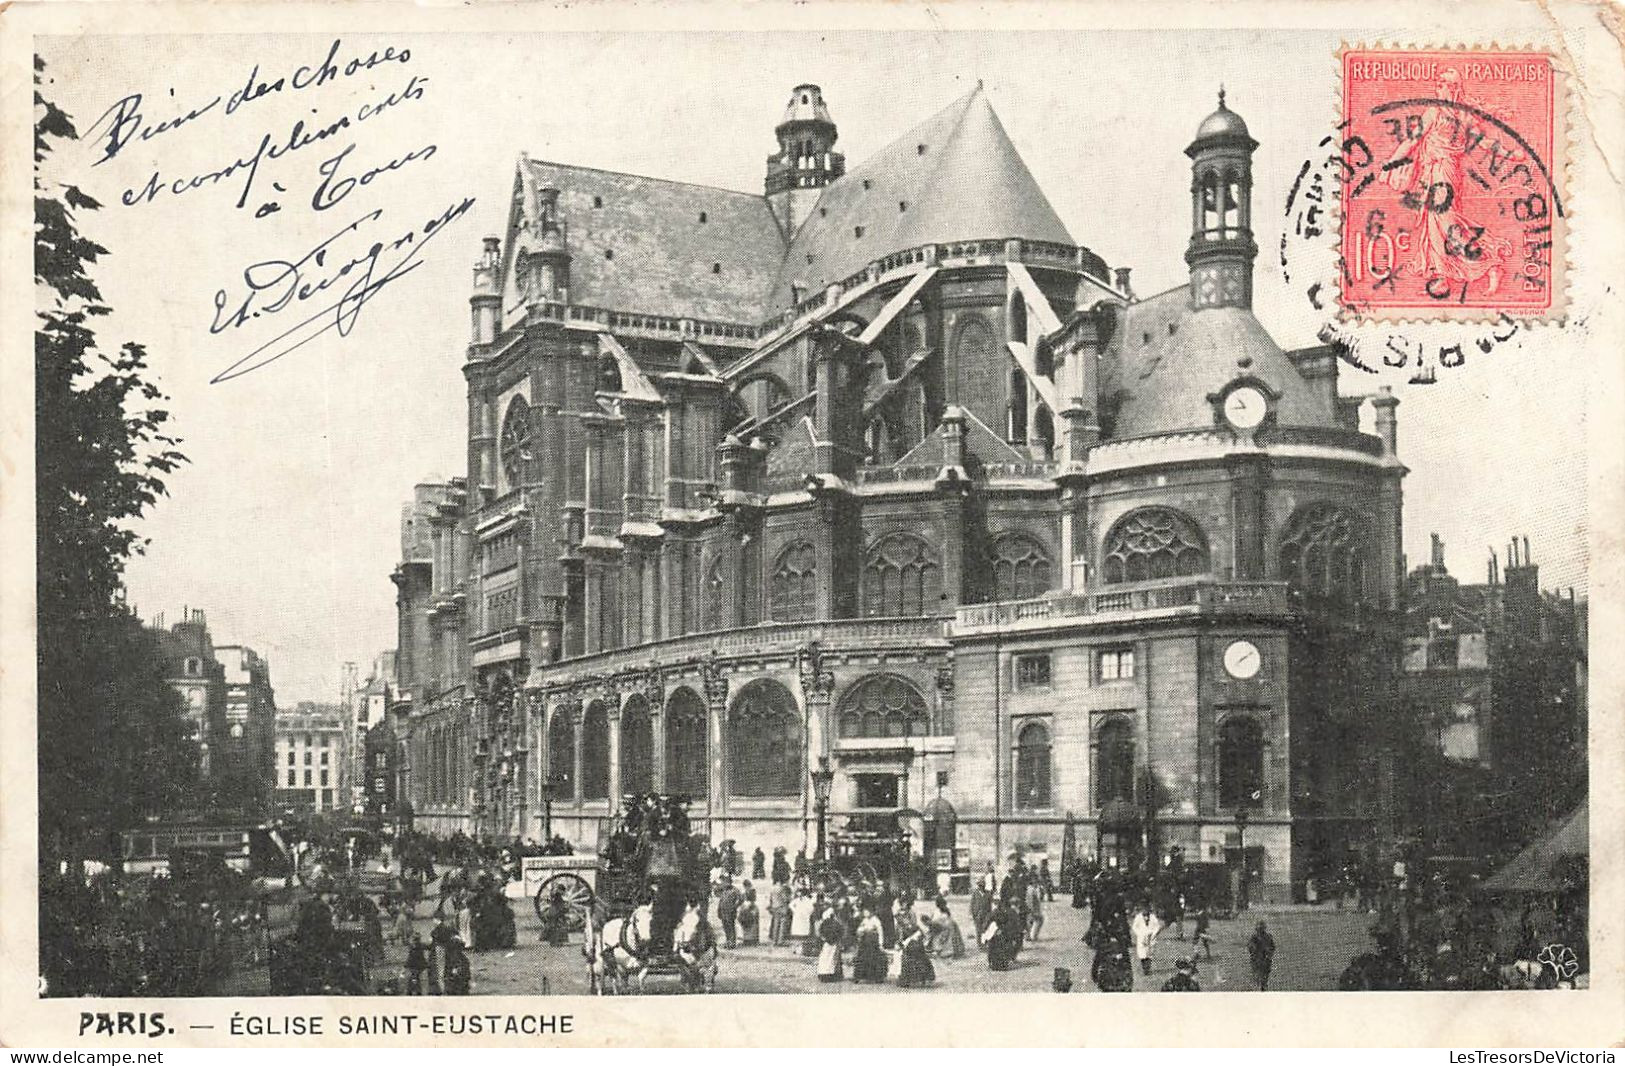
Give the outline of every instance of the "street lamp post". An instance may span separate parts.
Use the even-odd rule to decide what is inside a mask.
[[[1237,910],[1248,910],[1249,894],[1248,873],[1245,834],[1249,819],[1249,810],[1245,803],[1237,806],[1234,816],[1238,832],[1238,849],[1240,860],[1240,878],[1237,903]]]
[[[553,835],[551,827],[551,807],[555,791],[557,787],[557,778],[551,776],[542,780],[539,785],[540,796],[544,805],[544,844],[551,841]]]
[[[819,756],[819,769],[809,772],[814,793],[816,819],[817,821],[816,852],[819,862],[827,862],[826,827],[826,818],[834,774],[830,768],[828,756]]]

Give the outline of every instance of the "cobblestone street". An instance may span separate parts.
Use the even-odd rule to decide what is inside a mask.
[[[1276,990],[1332,990],[1350,958],[1368,949],[1370,917],[1353,910],[1302,907],[1257,909],[1242,918],[1212,922],[1213,959],[1200,959],[1198,979],[1204,991],[1252,991],[1247,961],[1246,942],[1258,920],[1266,921],[1278,945],[1271,987]],[[962,960],[935,960],[938,992],[1051,992],[1055,967],[1071,969],[1075,992],[1095,991],[1088,979],[1092,953],[1081,941],[1089,912],[1071,909],[1068,899],[1057,895],[1038,941],[1027,943],[1013,969],[999,974],[989,970],[981,953],[967,944],[968,955]],[[472,954],[473,991],[477,995],[586,994],[590,987],[578,937],[562,948],[538,943],[539,925],[528,900],[515,905],[520,943],[514,950]],[[815,979],[813,960],[801,956],[798,945],[777,948],[765,945],[720,950],[716,993],[894,994],[907,991],[895,985],[896,960],[893,954],[892,977],[886,985],[824,984]],[[1174,962],[1193,948],[1169,927],[1157,943],[1151,978],[1136,977],[1136,991],[1157,991],[1174,970]],[[645,994],[667,994],[679,991],[676,978],[650,977]],[[392,944],[380,978],[400,973],[405,951]],[[968,928],[967,901],[952,900],[952,910]],[[417,927],[426,934],[433,921],[420,919]]]

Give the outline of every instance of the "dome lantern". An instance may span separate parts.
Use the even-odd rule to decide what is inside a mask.
[[[1252,291],[1252,266],[1258,250],[1250,226],[1251,156],[1259,144],[1252,138],[1242,117],[1227,107],[1221,85],[1217,109],[1203,120],[1186,152],[1192,161],[1192,232],[1185,258],[1191,269],[1191,298],[1194,309],[1225,306],[1250,307]]]

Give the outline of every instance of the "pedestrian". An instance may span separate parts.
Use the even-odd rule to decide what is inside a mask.
[[[1036,942],[1044,924],[1046,899],[1045,886],[1039,878],[1033,878],[1028,885],[1026,895],[1027,917],[1027,937]]]
[[[733,886],[731,878],[724,874],[720,890],[717,895],[717,915],[723,929],[724,937],[724,946],[731,949],[737,947],[737,916],[741,898],[737,889]]]
[[[899,987],[912,988],[927,987],[935,982],[935,971],[930,958],[925,930],[917,925],[913,931],[900,942],[901,955],[898,980]]]
[[[991,919],[992,906],[991,897],[979,880],[972,890],[969,907],[975,938],[979,944]]]
[[[882,946],[882,928],[878,917],[870,907],[866,906],[861,909],[857,932],[856,948],[853,964],[853,982],[880,984],[885,983],[889,962],[888,957]]]
[[[407,954],[406,963],[407,980],[406,989],[408,995],[421,995],[424,989],[424,974],[429,969],[428,953],[420,934],[413,933]]]
[[[1148,976],[1152,973],[1152,958],[1155,942],[1162,928],[1162,923],[1152,912],[1149,902],[1145,902],[1130,923],[1130,933],[1134,944],[1135,954],[1139,961],[1142,973]]]
[[[844,971],[840,946],[846,931],[831,907],[825,907],[817,924],[816,942],[820,945],[815,973],[821,982],[828,983],[841,981]]]
[[[467,950],[475,950],[473,911],[471,897],[460,889],[456,898],[456,914],[457,932]]]
[[[939,895],[934,902],[938,912],[932,922],[930,946],[932,953],[939,957],[954,959],[964,958],[965,944],[961,930],[952,914],[944,897]]]
[[[756,892],[750,881],[745,881],[738,914],[741,943],[745,946],[757,946],[760,942],[760,909],[758,905]]]
[[[1197,948],[1202,949],[1207,959],[1212,960],[1212,939],[1209,931],[1210,921],[1210,916],[1204,904],[1199,901],[1196,905],[1194,911],[1194,931],[1192,944],[1193,956]]]
[[[791,920],[790,913],[792,898],[790,888],[787,881],[775,881],[770,890],[768,900],[769,926],[769,940],[775,946],[785,945],[789,936]]]
[[[1260,991],[1267,991],[1276,947],[1274,939],[1268,931],[1265,922],[1260,921],[1248,943],[1249,959],[1253,977]]]
[[[428,980],[430,994],[439,995],[444,991],[442,977],[445,967],[445,962],[451,940],[456,936],[455,930],[441,917],[437,917],[430,934],[431,953]]]
[[[405,906],[401,905],[395,908],[393,916],[393,939],[400,943],[406,943],[411,939],[413,927],[411,918]]]
[[[1040,861],[1039,878],[1045,892],[1046,902],[1053,902],[1056,886],[1046,857]]]
[[[805,930],[799,934],[802,939],[802,954],[806,957],[817,958],[820,952],[821,944],[817,926],[823,918],[826,907],[825,900],[821,893],[815,896],[804,893],[798,898],[800,916],[805,915],[805,926],[798,926],[794,924],[803,920],[798,916],[796,905],[792,904],[793,935],[798,935],[793,931],[798,927]]]
[[[782,883],[788,884],[791,879],[791,868],[786,856],[786,849],[783,845],[774,849],[772,864],[772,880],[775,885]]]
[[[445,995],[468,995],[471,991],[471,972],[469,959],[460,936],[453,936],[447,946],[445,970]]]
[[[754,850],[752,857],[752,879],[759,882],[766,879],[766,857],[762,849],[758,846]]]
[[[1162,986],[1162,992],[1197,992],[1201,991],[1200,985],[1195,978],[1195,965],[1191,959],[1182,958],[1176,961],[1176,972]]]
[[[1004,971],[1009,969],[1019,953],[1021,941],[1020,919],[1014,908],[1001,902],[992,912],[987,928],[981,939],[986,948],[989,968],[995,971]]]
[[[881,885],[875,896],[874,903],[875,911],[882,928],[882,946],[889,951],[896,946],[897,940],[896,920],[894,907],[897,900],[890,884],[886,882]]]
[[[1091,971],[1091,979],[1100,992],[1133,992],[1133,968],[1125,942],[1114,936],[1103,936],[1097,939]]]

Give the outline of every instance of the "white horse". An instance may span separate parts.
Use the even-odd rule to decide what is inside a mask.
[[[610,918],[599,925],[597,911],[589,912],[587,933],[583,938],[583,953],[588,962],[591,991],[595,994],[625,994],[630,979],[636,978],[640,993],[647,975],[647,963],[642,948],[648,944],[653,909],[645,903],[625,918]]]

